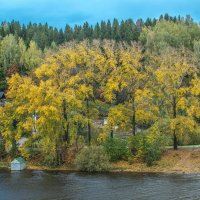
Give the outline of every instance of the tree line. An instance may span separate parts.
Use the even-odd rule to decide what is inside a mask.
[[[95,25],[90,25],[87,21],[82,25],[76,25],[73,27],[69,25],[66,25],[65,28],[60,28],[53,27],[48,25],[48,23],[44,24],[30,23],[26,25],[22,24],[17,21],[6,22],[2,22],[0,28],[0,39],[1,39],[10,34],[14,35],[17,39],[22,38],[28,48],[30,41],[35,41],[39,48],[43,51],[46,47],[50,47],[54,43],[57,45],[73,40],[81,41],[85,39],[91,39],[89,40],[96,39],[110,39],[118,41],[125,41],[129,43],[132,41],[138,41],[141,31],[144,26],[148,27],[152,27],[156,25],[157,21],[165,20],[167,21],[171,21],[175,23],[188,23],[192,22],[192,18],[190,16],[186,16],[186,18],[180,16],[176,17],[169,16],[168,14],[160,15],[159,19],[155,19],[147,18],[145,21],[141,19],[134,21],[131,19],[123,20],[119,22],[117,19],[105,21],[102,20],[100,23],[96,23]]]

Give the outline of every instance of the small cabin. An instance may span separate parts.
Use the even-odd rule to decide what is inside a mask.
[[[26,165],[26,164],[25,160],[21,157],[17,157],[19,158],[15,158],[11,163],[11,170],[14,171],[19,171],[25,169]]]

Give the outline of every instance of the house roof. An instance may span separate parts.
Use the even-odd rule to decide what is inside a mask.
[[[0,92],[0,99],[6,98],[5,97],[5,93],[4,92]]]
[[[25,163],[25,160],[21,157],[17,157],[19,158],[15,158],[11,163]]]

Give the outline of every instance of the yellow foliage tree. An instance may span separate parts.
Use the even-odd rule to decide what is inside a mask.
[[[155,71],[156,83],[155,88],[155,97],[157,100],[161,99],[164,106],[163,109],[165,109],[165,113],[170,119],[170,127],[173,133],[173,141],[174,149],[177,149],[179,135],[184,134],[184,129],[186,132],[186,126],[190,132],[194,129],[195,125],[195,121],[188,115],[189,107],[189,103],[192,95],[192,91],[191,89],[192,83],[191,79],[196,78],[196,68],[192,64],[187,62],[187,59],[183,52],[180,53],[170,48],[166,50],[164,54],[161,57],[160,67]]]

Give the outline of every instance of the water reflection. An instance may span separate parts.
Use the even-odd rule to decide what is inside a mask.
[[[30,171],[14,172],[2,171],[0,174],[0,200],[13,200],[11,199],[20,200],[97,200],[118,200],[125,199],[130,200],[153,200],[200,199],[200,174],[171,174],[167,175],[163,174],[145,174],[140,173],[126,174],[98,174],[76,173],[55,172],[37,171]]]

